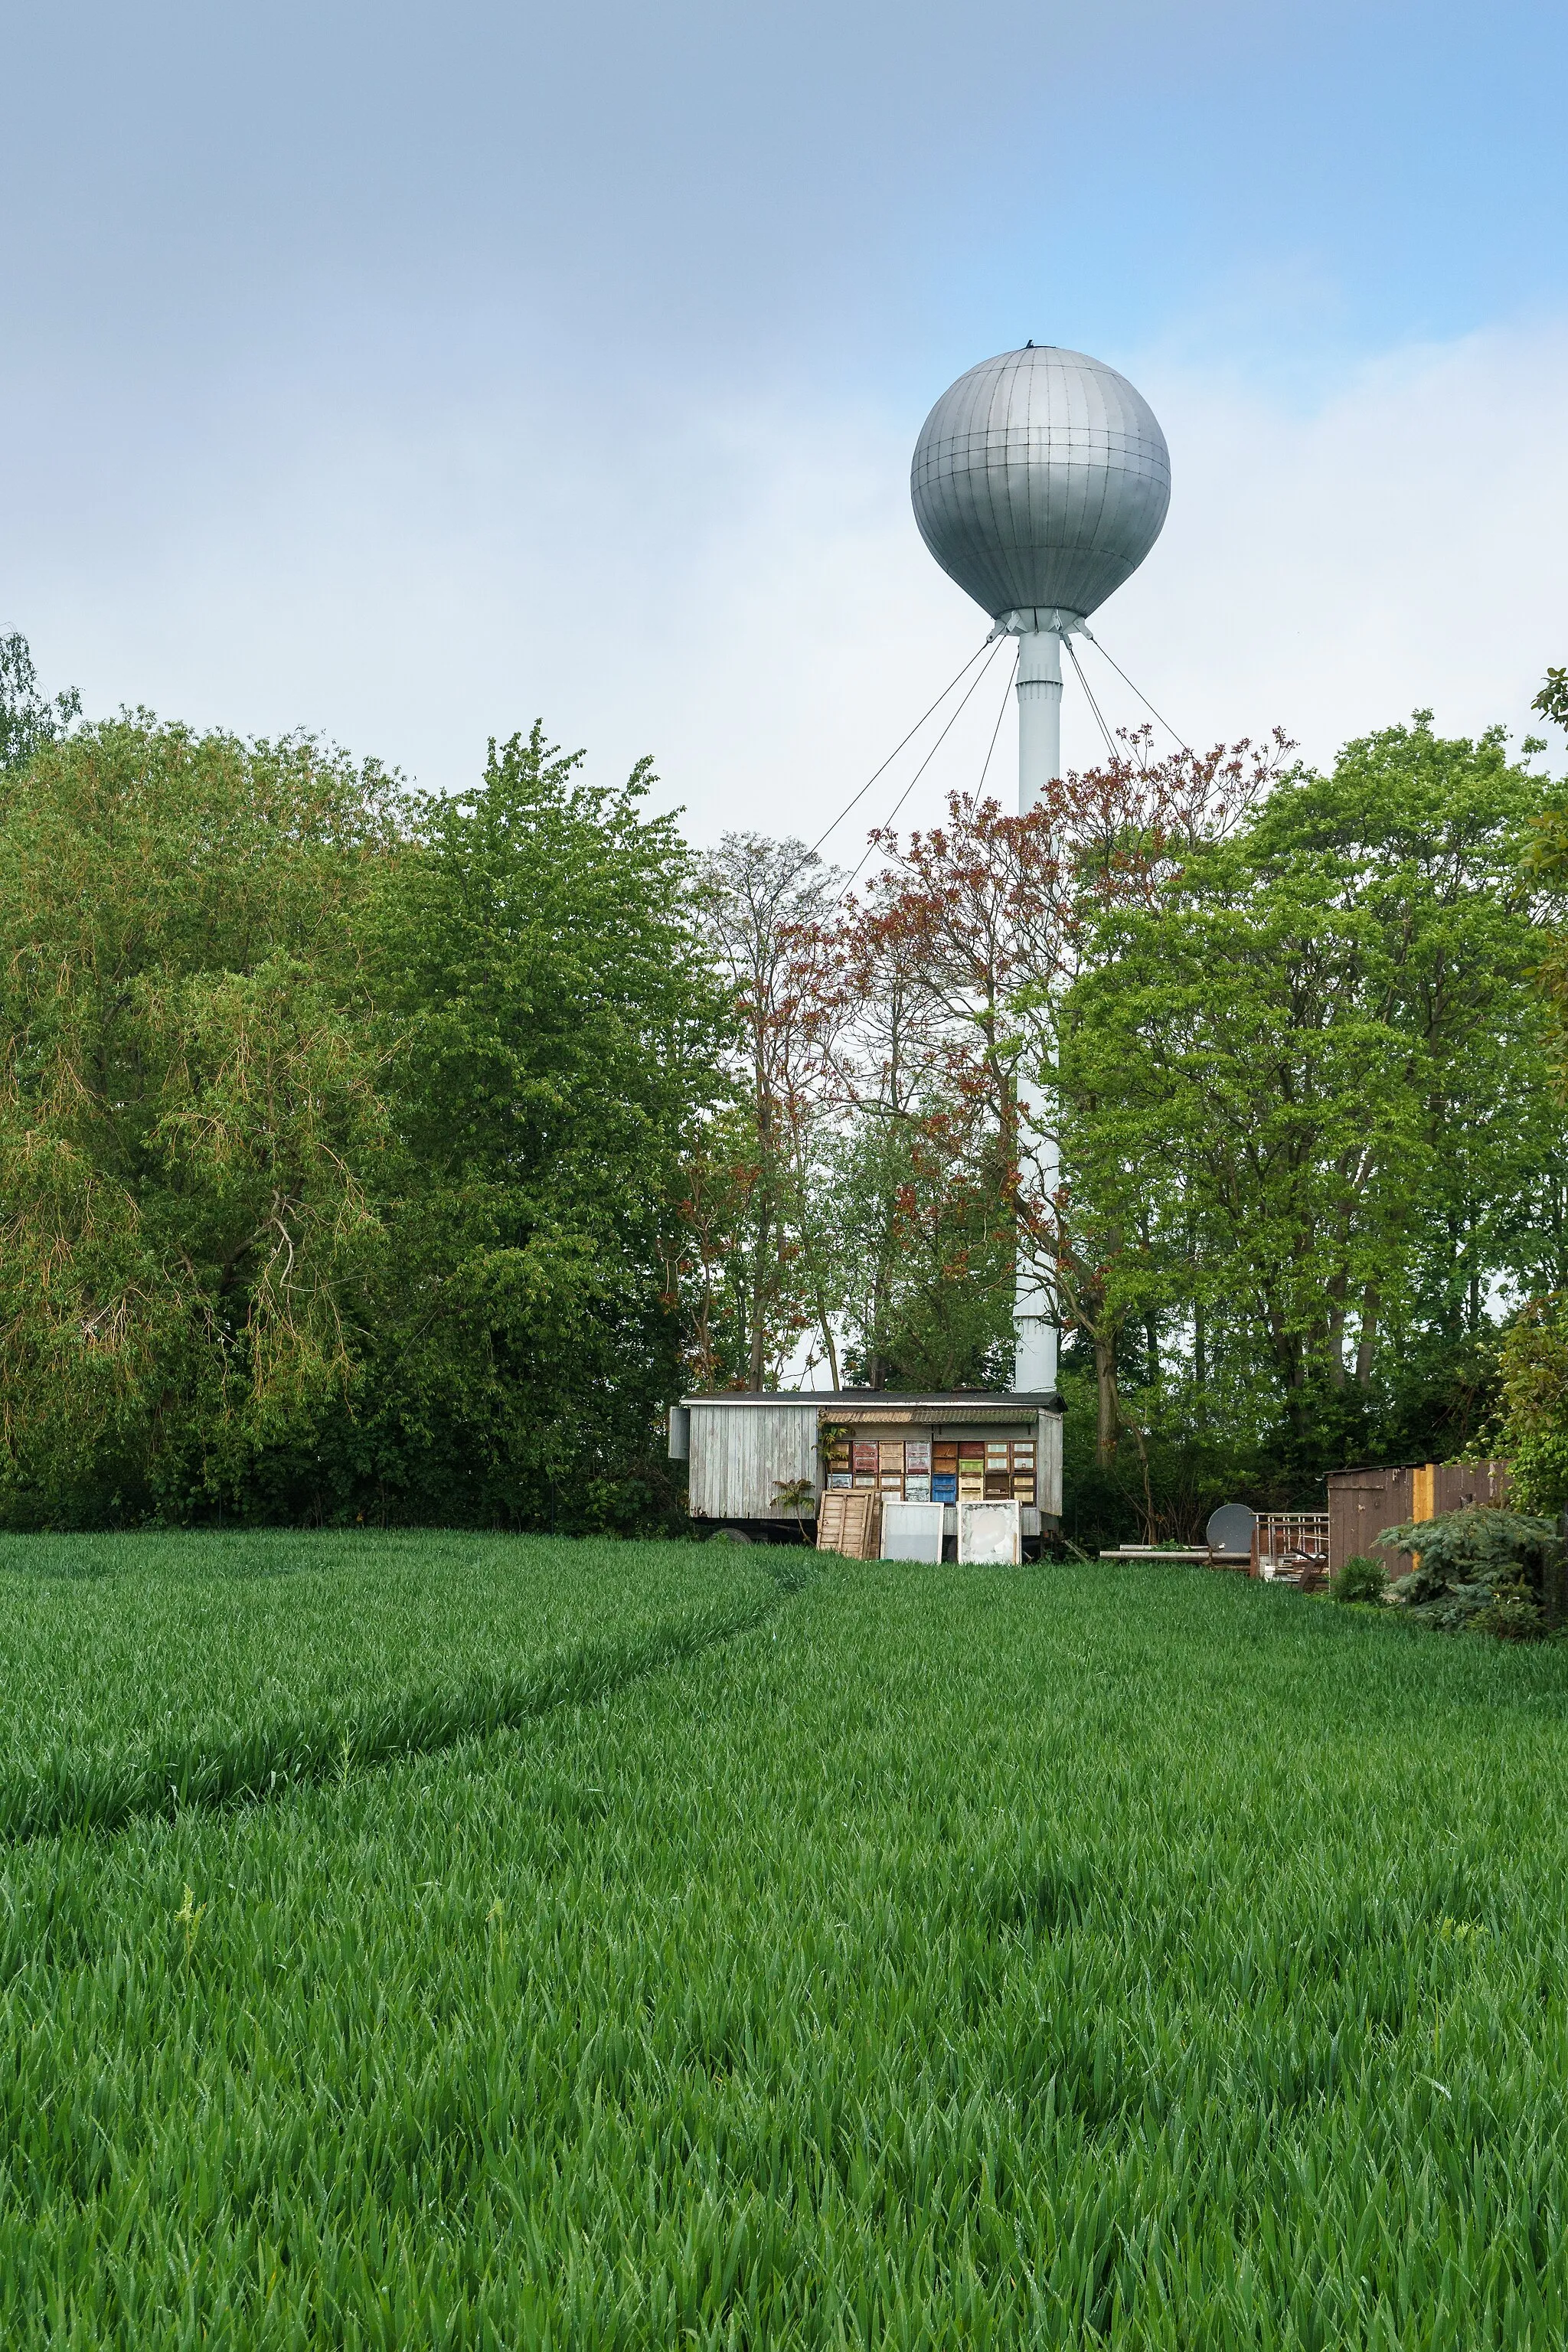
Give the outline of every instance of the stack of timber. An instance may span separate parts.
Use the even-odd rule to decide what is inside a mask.
[[[859,1560],[879,1557],[881,1535],[881,1498],[879,1493],[834,1490],[823,1495],[818,1505],[816,1548]]]
[[[1180,1547],[1163,1545],[1125,1545],[1119,1547],[1100,1549],[1100,1559],[1156,1564],[1199,1563],[1217,1569],[1232,1570],[1244,1573],[1251,1572],[1251,1557],[1250,1553],[1223,1551],[1209,1546]]]

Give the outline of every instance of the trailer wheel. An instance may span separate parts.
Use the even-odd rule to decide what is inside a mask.
[[[717,1529],[710,1540],[713,1542],[744,1545],[751,1545],[754,1539],[751,1533],[741,1528],[727,1526]]]

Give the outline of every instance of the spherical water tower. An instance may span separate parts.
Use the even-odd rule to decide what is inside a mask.
[[[1170,500],[1170,461],[1164,436],[1149,405],[1127,380],[1105,364],[1079,352],[1033,344],[983,362],[962,376],[936,403],[918,438],[911,468],[911,494],[918,528],[937,562],[994,619],[996,631],[1019,636],[1020,814],[1027,813],[1046,783],[1059,772],[1060,639],[1079,626],[1138,567],[1161,532]]]
[[[916,523],[937,562],[994,617],[994,633],[1018,636],[1019,811],[1026,814],[1060,769],[1061,646],[1140,564],[1161,532],[1170,500],[1170,462],[1164,436],[1149,405],[1127,380],[1105,364],[1076,352],[1032,344],[982,362],[961,377],[937,402],[919,436],[910,472]],[[1046,1293],[1021,1265],[1016,1293],[1016,1390],[1026,1392],[1055,1388],[1058,1338]]]

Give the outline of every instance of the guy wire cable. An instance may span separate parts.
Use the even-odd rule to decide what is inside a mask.
[[[860,798],[865,796],[884,772],[913,739],[953,688],[986,650],[992,640],[988,637],[971,656],[873,774],[849,800],[826,830],[810,847],[801,862],[804,866],[837,827]]]
[[[1010,696],[1016,676],[1018,663],[1021,654],[1021,641],[1015,639],[1015,656],[1005,685],[1003,697],[977,790],[977,796],[984,792],[984,784]]]
[[[884,824],[890,824],[907,798],[932,760],[967,703],[986,675],[1002,640],[990,640],[987,658],[968,688],[931,747],[889,814]],[[871,855],[871,845],[868,841],[866,850],[840,892],[837,903],[841,904]]]
[[[1080,626],[1079,634],[1083,635],[1129,687],[1137,698],[1173,739],[1180,747],[1191,756],[1191,747],[1171,724],[1158,711],[1115,661],[1085,624]]]
[[[1105,743],[1112,766],[1117,765],[1119,755],[1114,741],[1088,682],[1068,635],[1064,635],[1062,639]]]

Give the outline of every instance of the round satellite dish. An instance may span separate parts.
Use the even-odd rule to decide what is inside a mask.
[[[1029,608],[1053,609],[1068,618],[1087,618],[1136,570],[1160,534],[1169,505],[1172,472],[1164,436],[1148,403],[1122,375],[1086,354],[1049,346],[1031,346],[987,360],[966,373],[936,403],[919,436],[911,469],[911,494],[918,528],[938,563],[994,617]]]
[[[1235,1554],[1250,1553],[1257,1517],[1249,1507],[1237,1504],[1219,1507],[1208,1519],[1205,1530],[1206,1542],[1215,1550]]]

